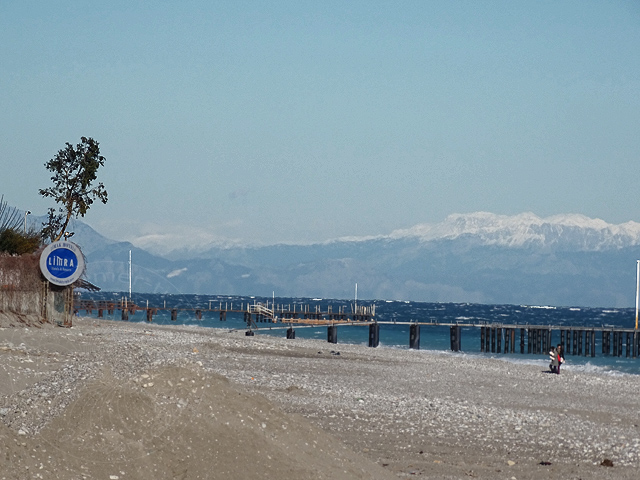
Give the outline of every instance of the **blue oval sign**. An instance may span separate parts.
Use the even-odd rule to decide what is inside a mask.
[[[84,272],[84,259],[78,246],[72,242],[64,241],[59,241],[51,244],[46,247],[42,253],[40,259],[40,267],[45,278],[55,285],[64,286],[70,285],[79,279]]]

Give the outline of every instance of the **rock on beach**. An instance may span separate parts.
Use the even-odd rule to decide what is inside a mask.
[[[437,479],[472,478],[635,479],[640,468],[640,377],[564,371],[560,376],[548,374],[539,366],[449,353],[328,344],[317,340],[285,339],[220,329],[119,322],[81,318],[69,329],[48,326],[0,328],[0,442],[4,450],[0,479],[47,478],[181,478],[376,479],[414,477]]]

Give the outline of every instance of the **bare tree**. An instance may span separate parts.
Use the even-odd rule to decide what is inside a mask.
[[[0,252],[3,252],[14,255],[21,255],[27,253],[32,253],[38,249],[40,245],[41,234],[31,225],[27,230],[26,223],[22,226],[23,219],[22,212],[14,207],[9,207],[5,201],[3,196],[0,196]]]
[[[4,200],[3,194],[0,198],[0,232],[9,229],[16,229],[20,226],[21,218],[20,211],[13,207],[9,207]]]

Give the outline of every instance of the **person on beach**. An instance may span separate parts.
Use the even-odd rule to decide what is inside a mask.
[[[556,373],[560,375],[560,366],[564,363],[564,359],[563,348],[561,344],[558,344],[556,348],[557,365],[556,369]]]
[[[558,373],[558,369],[559,363],[556,349],[557,348],[552,346],[549,353],[550,361],[550,366],[549,366],[551,373]]]

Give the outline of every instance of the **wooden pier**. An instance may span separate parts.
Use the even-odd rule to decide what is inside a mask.
[[[640,331],[636,329],[624,329],[610,326],[590,327],[547,325],[417,322],[399,322],[377,321],[375,314],[375,305],[368,306],[352,304],[349,309],[343,305],[336,311],[329,305],[324,311],[317,305],[299,304],[255,303],[209,302],[208,308],[183,308],[165,307],[140,306],[123,300],[117,302],[78,300],[73,304],[76,311],[83,310],[90,314],[97,309],[98,318],[103,318],[105,310],[111,316],[119,309],[122,321],[139,312],[143,312],[147,321],[151,322],[158,311],[168,311],[172,321],[176,321],[179,313],[187,312],[198,320],[202,320],[204,313],[217,315],[220,321],[226,321],[228,313],[242,314],[247,327],[246,335],[253,335],[254,330],[279,328],[286,329],[286,338],[295,339],[295,326],[308,327],[327,326],[327,342],[338,343],[338,326],[360,325],[369,327],[369,347],[378,347],[380,340],[380,325],[404,325],[410,327],[409,348],[420,349],[420,335],[422,327],[448,327],[450,332],[450,350],[463,351],[462,328],[478,330],[480,353],[548,355],[550,348],[559,344],[563,346],[565,355],[596,357],[596,339],[600,338],[600,354],[620,357],[637,358],[640,352]],[[264,323],[272,324],[267,327],[258,326]]]
[[[86,300],[75,300],[74,305],[74,311],[85,311],[91,315],[95,309],[98,313],[98,318],[103,318],[104,312],[113,315],[116,310],[121,311],[121,320],[129,320],[129,315],[134,315],[140,311],[144,312],[147,321],[151,322],[156,314],[160,311],[170,311],[171,321],[176,321],[180,312],[188,312],[194,315],[197,320],[202,320],[204,313],[215,314],[219,316],[220,321],[226,321],[227,313],[243,314],[245,321],[250,328],[258,323],[280,323],[308,325],[331,325],[337,323],[366,323],[374,321],[375,313],[375,305],[368,306],[353,304],[348,312],[346,307],[342,306],[336,311],[329,305],[325,311],[317,305],[312,306],[307,304],[273,304],[257,302],[251,303],[215,302],[209,302],[208,308],[195,307],[191,308],[183,308],[167,307],[165,303],[162,307],[148,306],[140,306],[124,299],[117,302]]]
[[[433,326],[448,327],[450,331],[450,350],[455,351],[462,351],[462,328],[470,328],[479,329],[480,351],[484,353],[523,354],[548,355],[551,348],[561,344],[566,355],[596,357],[596,341],[598,333],[601,340],[601,354],[619,357],[637,358],[640,352],[640,331],[635,329],[623,329],[609,326],[595,327],[538,325],[504,324],[450,323],[415,322],[405,324],[410,326],[409,348],[419,348],[421,326]],[[378,329],[380,324],[399,324],[396,322],[379,322],[370,325],[370,329]],[[378,346],[371,343],[371,339],[379,337],[379,333],[370,333],[370,346]]]

